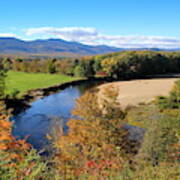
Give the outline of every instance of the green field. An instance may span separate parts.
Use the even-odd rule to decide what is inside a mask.
[[[6,94],[10,94],[14,92],[16,90],[20,91],[20,94],[18,95],[22,95],[29,90],[41,88],[43,88],[59,84],[67,82],[78,79],[79,78],[75,78],[63,75],[57,74],[52,75],[52,74],[34,73],[30,73],[18,72],[10,71],[7,73],[6,82]]]

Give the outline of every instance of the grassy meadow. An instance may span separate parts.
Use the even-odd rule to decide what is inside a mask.
[[[6,94],[10,94],[17,90],[19,91],[19,95],[23,95],[25,93],[29,90],[41,88],[43,88],[67,82],[78,79],[78,78],[71,77],[64,75],[58,74],[32,73],[17,72],[13,71],[9,71],[7,74],[6,81]]]

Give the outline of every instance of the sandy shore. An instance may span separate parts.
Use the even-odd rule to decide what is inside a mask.
[[[127,81],[108,83],[100,86],[100,92],[103,92],[103,89],[107,88],[108,86],[112,86],[116,88],[118,88],[119,95],[118,96],[118,100],[120,103],[122,108],[126,108],[129,105],[133,105],[135,106],[139,104],[139,103],[146,102],[146,103],[151,101],[157,96],[163,95],[164,96],[168,95],[172,88],[173,88],[174,82],[180,78],[165,78],[161,79],[155,79],[137,80]]]

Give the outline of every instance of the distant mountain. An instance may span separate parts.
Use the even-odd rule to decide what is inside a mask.
[[[77,42],[73,42],[67,41],[60,39],[51,39],[43,40],[25,41],[14,38],[2,37],[4,38],[0,38],[0,54],[49,54],[55,54],[60,53],[58,54],[64,53],[69,54],[67,53],[73,54],[86,55],[90,55],[103,54],[113,52],[117,52],[123,50],[123,49],[103,45],[97,46],[93,46],[82,44]]]
[[[32,57],[35,56],[46,56],[66,56],[71,57],[88,55],[92,55],[103,54],[122,51],[127,50],[140,50],[161,51],[180,51],[180,49],[169,49],[149,48],[139,48],[141,49],[135,48],[129,48],[131,49],[123,48],[118,48],[104,45],[100,45],[96,46],[82,44],[77,42],[66,41],[61,39],[52,39],[42,40],[24,41],[16,38],[6,37],[0,37],[0,54],[3,55],[27,55]]]

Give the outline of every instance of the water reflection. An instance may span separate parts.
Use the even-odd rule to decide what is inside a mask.
[[[47,146],[48,144],[47,134],[53,134],[55,129],[55,128],[63,126],[64,130],[68,130],[66,124],[68,119],[72,117],[71,112],[73,109],[75,105],[76,99],[78,98],[86,91],[97,85],[97,82],[90,82],[88,83],[83,83],[82,85],[74,86],[69,87],[57,93],[36,101],[31,104],[31,107],[24,112],[16,116],[12,119],[14,122],[13,135],[14,135],[19,138],[23,138],[28,137],[27,141],[33,145],[35,149],[41,149]]]

